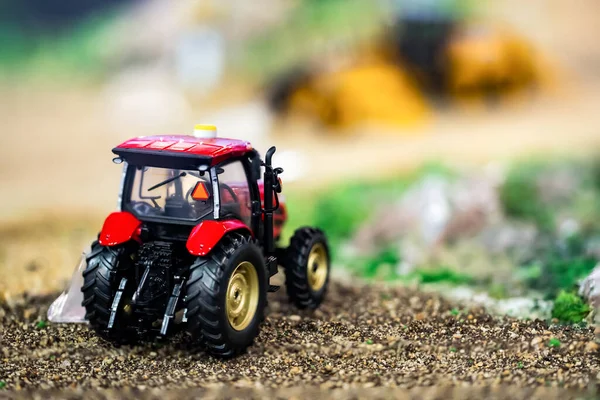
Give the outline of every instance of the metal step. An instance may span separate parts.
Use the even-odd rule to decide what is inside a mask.
[[[274,285],[269,285],[268,293],[269,292],[277,292],[280,288],[280,286]]]
[[[160,332],[161,335],[166,335],[168,330],[169,324],[174,318],[176,309],[185,279],[181,279],[180,277],[175,277],[176,283],[173,288],[173,290],[168,302],[164,315]]]
[[[116,316],[123,293],[127,282],[127,278],[122,278],[119,284],[118,289],[113,299],[110,310],[111,312],[107,328],[112,329],[113,328]]]
[[[273,256],[269,256],[268,258],[267,256],[266,263],[267,269],[269,272],[269,276],[271,276],[275,275],[278,271],[278,262],[277,258]]]

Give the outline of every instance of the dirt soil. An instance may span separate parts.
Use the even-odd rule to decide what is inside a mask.
[[[44,325],[46,310],[70,276],[82,249],[96,234],[105,216],[115,208],[121,168],[110,163],[112,146],[135,135],[186,131],[201,116],[193,113],[168,126],[115,123],[105,91],[100,88],[36,87],[12,83],[0,86],[0,140],[0,193],[5,194],[0,218],[0,397],[67,398],[266,398],[480,398],[553,399],[596,398],[600,372],[598,334],[591,328],[551,326],[544,322],[492,317],[483,310],[465,310],[435,295],[399,288],[333,283],[326,303],[315,313],[300,313],[288,304],[283,290],[271,296],[270,311],[260,336],[247,354],[230,361],[213,360],[181,334],[171,343],[151,343],[117,348],[97,338],[85,325]],[[306,167],[306,186],[325,185],[333,181],[358,179],[414,168],[427,160],[479,164],[529,155],[594,153],[600,144],[600,90],[597,3],[593,0],[575,2],[535,0],[530,5],[514,0],[504,0],[503,7],[526,28],[535,20],[546,21],[548,36],[539,38],[549,53],[559,55],[561,66],[578,76],[576,90],[557,93],[546,99],[499,110],[443,113],[430,125],[417,132],[395,132],[378,129],[357,129],[356,136],[330,135],[311,126],[280,126],[273,136],[254,144],[263,152],[270,143],[305,155],[310,162]],[[362,160],[368,154],[369,168],[349,168],[349,160]]]
[[[456,306],[434,295],[403,288],[388,288],[381,286],[355,286],[333,282],[326,302],[315,312],[299,312],[288,303],[283,289],[271,297],[269,314],[255,343],[245,355],[226,361],[214,359],[195,347],[186,335],[180,334],[170,343],[147,343],[136,346],[116,347],[100,339],[85,325],[45,325],[40,323],[53,297],[14,298],[0,307],[0,384],[13,392],[9,395],[48,396],[58,389],[67,389],[59,396],[86,397],[93,393],[97,397],[178,398],[196,395],[252,397],[275,396],[288,398],[314,392],[316,397],[406,397],[410,394],[435,398],[466,398],[470,397],[509,398],[564,398],[592,394],[600,376],[600,354],[593,329],[568,326],[550,326],[544,322],[492,317],[482,309],[458,310]],[[182,393],[188,387],[197,390]]]

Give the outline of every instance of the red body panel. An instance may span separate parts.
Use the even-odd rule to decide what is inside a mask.
[[[134,138],[120,144],[117,148],[132,149],[143,149],[151,151],[163,151],[166,153],[181,153],[212,157],[212,161],[211,166],[233,157],[241,156],[253,148],[249,142],[235,139],[219,138],[198,138],[193,136],[183,135],[167,135],[165,136],[151,136]]]
[[[138,236],[137,229],[140,227],[141,223],[135,216],[128,212],[114,212],[107,217],[102,228],[99,238],[99,243],[104,246],[113,246],[124,243],[132,239],[137,240]]]
[[[227,232],[243,229],[250,233],[250,229],[242,222],[238,220],[231,219],[222,221],[208,220],[203,221],[192,230],[185,246],[192,255],[201,256],[206,256]]]

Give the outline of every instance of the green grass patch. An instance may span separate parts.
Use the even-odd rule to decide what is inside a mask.
[[[424,284],[435,283],[447,283],[455,285],[474,283],[474,279],[468,275],[459,273],[447,267],[441,267],[434,269],[417,269],[412,275],[418,278],[420,282]]]
[[[282,70],[305,64],[306,60],[326,54],[332,41],[342,41],[347,42],[350,38],[350,45],[355,44],[362,38],[373,37],[382,27],[383,10],[374,2],[366,2],[362,0],[338,0],[316,1],[310,0],[300,2],[285,21],[261,35],[250,39],[243,48],[243,52],[240,58],[239,67],[252,77],[257,77],[261,79],[268,79]]]
[[[360,185],[353,185],[330,191],[327,195],[319,197],[315,203],[314,222],[316,226],[324,230],[330,240],[334,245],[338,244],[343,239],[349,238],[364,221],[370,216],[369,201],[370,196],[367,190]]]
[[[561,343],[559,339],[555,338],[551,338],[548,343],[548,347],[555,348],[557,348],[561,346]]]
[[[510,169],[505,181],[500,188],[500,201],[507,216],[514,218],[528,220],[535,223],[544,230],[548,230],[552,228],[554,223],[553,215],[549,206],[542,201],[538,187],[538,179],[541,173],[544,169],[544,166],[538,163],[526,163],[518,164]]]
[[[592,309],[589,306],[581,297],[574,293],[562,290],[554,301],[554,305],[552,311],[552,318],[555,318],[564,323],[578,323],[582,322]]]
[[[107,56],[111,51],[111,44],[115,43],[114,39],[108,37],[119,8],[112,7],[111,9],[83,20],[70,29],[58,34],[32,34],[23,31],[16,26],[6,25],[0,26],[0,41],[4,44],[0,61],[0,72],[11,75],[18,75],[24,77],[44,76],[49,77],[89,78],[98,77],[106,73],[109,67],[107,63]]]
[[[596,264],[596,260],[590,257],[585,257],[581,256],[571,259],[555,259],[548,263],[547,269],[550,274],[548,285],[545,290],[568,289],[576,286],[578,281],[592,271]]]
[[[509,292],[507,287],[506,284],[498,283],[491,283],[490,287],[489,285],[488,293],[492,298],[497,299],[505,299],[509,297]]]
[[[397,278],[396,266],[400,261],[400,257],[396,249],[388,247],[375,254],[372,258],[365,260],[362,267],[362,270],[354,270],[366,278],[376,278],[393,279]]]
[[[564,239],[558,240],[553,236],[549,236],[538,249],[539,257],[529,266],[518,270],[519,275],[529,287],[544,292],[549,299],[557,296],[561,290],[569,291],[576,287],[579,280],[588,275],[596,267],[597,260],[587,252],[586,245],[589,238],[588,235],[577,234]]]

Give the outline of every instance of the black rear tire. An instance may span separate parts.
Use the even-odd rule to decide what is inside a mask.
[[[90,326],[102,337],[113,342],[130,342],[136,339],[135,333],[127,328],[127,319],[122,309],[123,299],[121,301],[121,306],[116,316],[113,328],[108,329],[112,303],[122,277],[124,276],[123,271],[128,269],[131,260],[125,246],[105,247],[95,241],[92,245],[91,251],[86,256],[87,267],[83,272],[84,283],[82,287],[83,297],[82,305],[86,310],[85,318],[89,321]],[[126,290],[124,297],[130,294],[130,290]],[[130,285],[134,283],[130,279]]]
[[[283,264],[285,268],[285,280],[288,297],[299,309],[314,309],[318,307],[324,299],[329,281],[330,267],[330,262],[329,249],[325,235],[321,230],[309,227],[303,227],[296,230],[290,241],[290,245],[285,251],[285,255]],[[325,250],[321,256],[323,261],[326,262],[326,270],[321,271],[322,276],[316,281],[312,279],[310,268],[314,267],[308,263],[311,257],[311,253],[319,248]]]
[[[254,339],[259,334],[260,325],[264,318],[264,310],[266,306],[267,284],[267,277],[264,259],[261,251],[248,236],[237,232],[233,232],[226,235],[207,257],[200,257],[191,265],[189,276],[186,282],[187,331],[197,340],[213,355],[224,358],[232,357],[241,353],[252,344]],[[232,326],[226,310],[227,293],[231,277],[240,265],[245,262],[249,262],[255,268],[258,285],[258,298],[255,312],[247,325],[242,329],[237,330]]]

